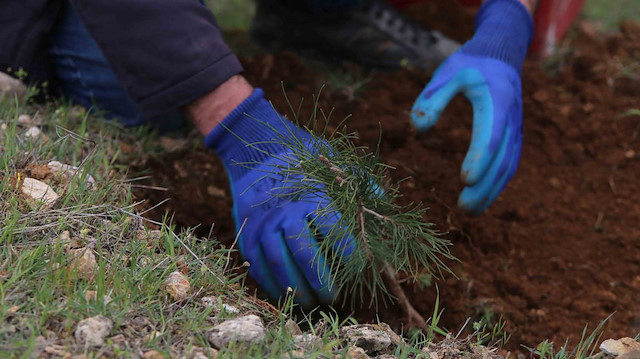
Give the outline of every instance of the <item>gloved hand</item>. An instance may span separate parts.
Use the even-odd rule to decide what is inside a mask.
[[[504,189],[514,174],[518,165],[522,143],[522,100],[520,75],[528,46],[532,39],[534,30],[533,20],[528,10],[518,0],[488,0],[481,7],[476,17],[476,26],[473,38],[441,64],[426,87],[415,102],[411,114],[413,125],[420,131],[425,131],[433,126],[453,96],[461,92],[473,105],[473,129],[470,147],[462,165],[461,177],[465,187],[458,200],[458,206],[477,215],[484,211]]]
[[[273,298],[278,298],[285,294],[288,287],[296,290],[296,302],[306,308],[312,308],[320,303],[329,304],[334,300],[336,293],[331,287],[331,279],[325,258],[318,254],[316,240],[307,223],[312,223],[320,235],[326,235],[331,227],[338,221],[338,213],[318,217],[317,208],[328,208],[328,199],[315,195],[309,195],[297,201],[277,195],[287,191],[288,183],[301,179],[283,175],[280,166],[288,166],[290,162],[284,159],[293,156],[280,142],[278,132],[312,146],[309,133],[296,126],[277,113],[264,98],[262,90],[257,89],[205,138],[205,144],[214,149],[223,162],[229,177],[234,204],[233,214],[238,231],[245,222],[238,239],[238,247],[244,258],[250,263],[249,272],[256,282]],[[346,256],[353,250],[353,237],[346,237],[334,250]]]

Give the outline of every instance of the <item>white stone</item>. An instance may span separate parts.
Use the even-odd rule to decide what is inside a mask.
[[[28,128],[24,135],[27,138],[37,139],[42,133],[42,131],[37,127],[35,126]]]
[[[59,196],[50,186],[43,182],[32,178],[26,177],[28,178],[24,178],[22,185],[22,192],[27,195],[48,205],[52,205],[59,197]]]
[[[26,114],[23,114],[19,115],[17,120],[18,124],[25,126],[32,126],[33,124],[33,118],[30,116]]]
[[[253,344],[261,343],[265,337],[266,331],[261,319],[255,315],[248,315],[242,317],[228,320],[213,327],[208,333],[208,340],[213,346],[219,349],[227,347],[230,343],[235,342]]]
[[[67,165],[62,163],[58,161],[50,161],[47,165],[51,171],[51,172],[55,173],[59,173],[65,175],[67,179],[71,179],[74,176],[84,176],[84,173],[76,166]],[[95,179],[90,175],[86,175],[85,181],[91,188],[95,183]]]
[[[223,303],[222,305],[222,309],[226,312],[230,314],[236,314],[240,313],[240,310],[237,308],[233,306]]]
[[[615,356],[619,356],[627,353],[636,351],[640,351],[640,342],[636,341],[632,338],[628,337],[624,337],[618,340],[608,339],[601,343],[600,350],[610,355]]]
[[[340,335],[342,338],[347,340],[352,344],[365,350],[366,353],[370,355],[387,349],[392,343],[390,336],[384,331],[374,329],[371,325],[368,325],[353,325],[342,327],[340,330]]]
[[[85,319],[79,322],[76,329],[75,334],[76,341],[80,344],[86,347],[98,347],[103,345],[106,337],[108,336],[112,329],[113,325],[112,321],[108,318],[101,315]]]

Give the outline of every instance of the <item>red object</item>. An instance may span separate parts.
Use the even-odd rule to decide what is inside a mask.
[[[534,18],[535,28],[535,36],[530,48],[529,55],[535,58],[543,58],[553,53],[558,42],[563,38],[573,21],[580,12],[585,0],[541,0],[536,11]],[[395,8],[402,8],[414,3],[426,2],[431,0],[388,0]],[[466,6],[479,6],[483,0],[459,0],[457,1]]]

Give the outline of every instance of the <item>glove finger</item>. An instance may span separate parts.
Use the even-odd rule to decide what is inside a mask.
[[[489,195],[488,200],[484,205],[479,207],[477,211],[479,213],[484,212],[489,205],[503,192],[506,187],[508,183],[515,174],[520,160],[520,156],[522,144],[522,138],[521,131],[518,131],[517,135],[514,141],[516,142],[510,164],[506,171],[500,179]]]
[[[445,72],[439,69],[433,78],[417,98],[410,113],[412,122],[417,131],[422,132],[426,131],[436,124],[441,114],[450,101],[456,94],[460,92],[460,83],[457,78],[459,76],[450,77],[440,76],[440,74]]]
[[[461,180],[467,185],[474,185],[483,177],[494,157],[495,151],[499,143],[491,142],[501,138],[496,133],[499,135],[503,133],[504,129],[504,116],[499,116],[494,113],[495,110],[490,89],[482,73],[474,69],[464,69],[458,73],[460,80],[463,84],[461,90],[464,96],[471,102],[473,109],[473,130],[470,145],[462,165]]]
[[[284,224],[285,239],[296,263],[298,268],[300,268],[308,284],[318,300],[324,304],[329,304],[333,302],[336,295],[330,288],[332,283],[329,270],[326,265],[325,257],[318,253],[318,243],[306,224],[303,228],[291,223]]]
[[[252,245],[243,245],[241,244],[246,243],[241,236],[238,240],[239,244],[239,248],[243,256],[250,264],[249,269],[249,273],[254,280],[264,289],[271,298],[279,298],[284,292],[273,273],[267,261],[261,244],[257,241]]]
[[[489,196],[497,184],[497,182],[506,172],[511,161],[513,148],[510,147],[511,137],[510,129],[507,130],[498,151],[491,162],[489,168],[481,179],[472,186],[465,187],[460,196],[458,202],[458,206],[469,212],[479,214],[479,209],[486,206],[490,201]]]
[[[289,287],[295,290],[295,302],[306,308],[312,308],[316,303],[316,299],[313,291],[299,267],[298,263],[294,258],[287,239],[289,235],[286,231],[283,225],[273,226],[273,231],[263,234],[261,238],[266,258],[280,286],[283,290],[281,294]],[[305,222],[300,219],[289,220],[295,228],[297,232],[296,236],[303,237],[308,231],[305,227]]]

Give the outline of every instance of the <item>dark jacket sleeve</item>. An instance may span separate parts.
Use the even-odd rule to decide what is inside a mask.
[[[125,89],[141,107],[145,117],[153,117],[185,105],[211,91],[230,77],[243,71],[239,61],[224,42],[214,17],[210,10],[198,0],[70,0],[90,33],[96,41]]]

